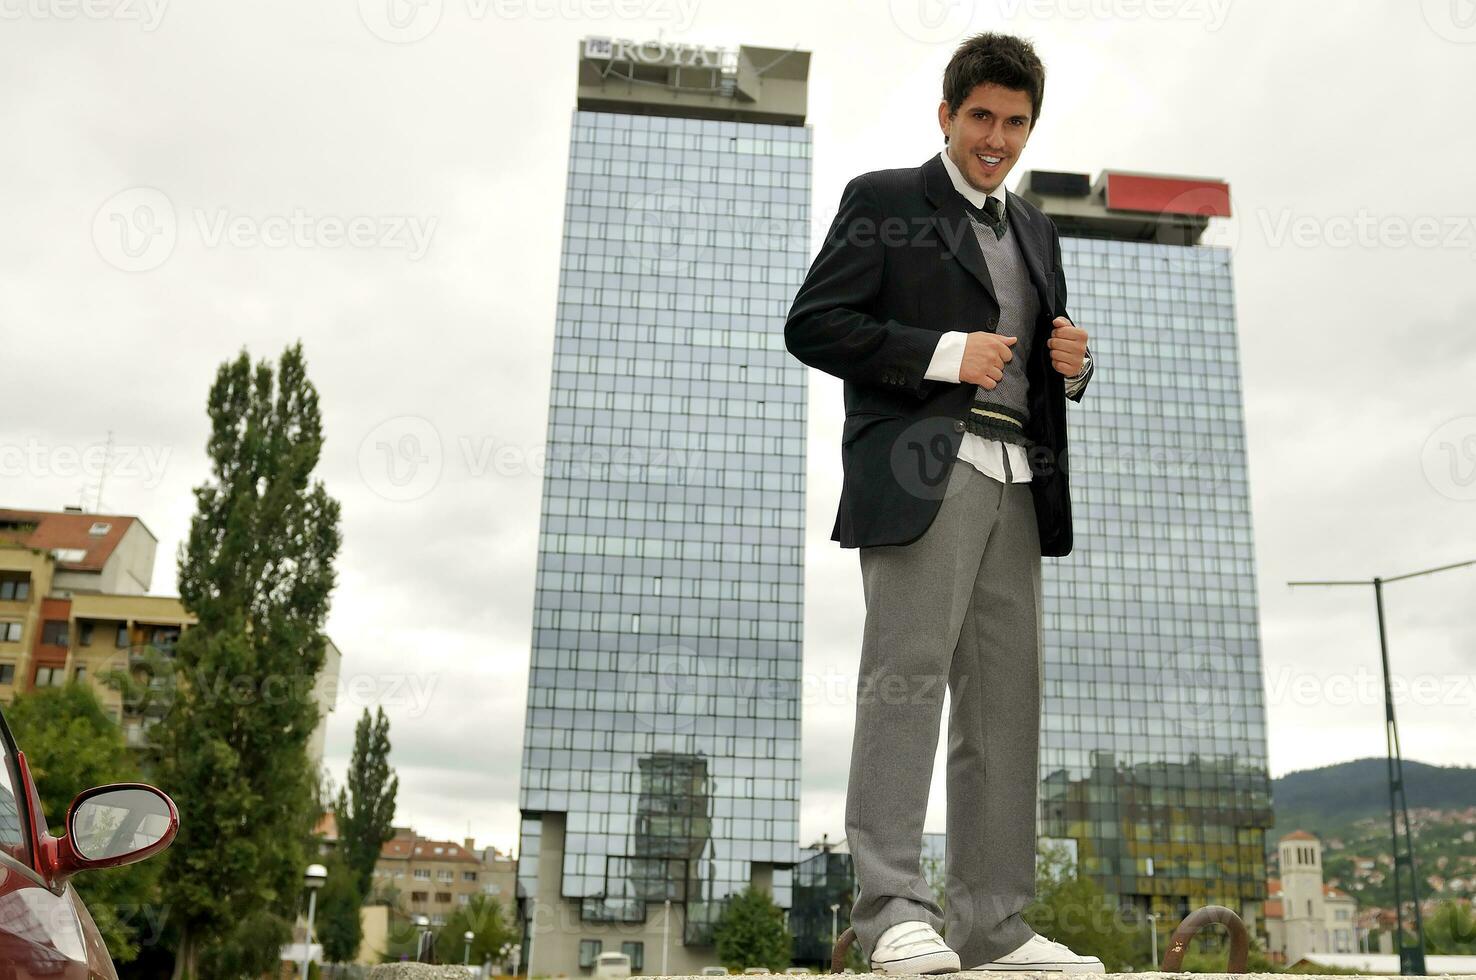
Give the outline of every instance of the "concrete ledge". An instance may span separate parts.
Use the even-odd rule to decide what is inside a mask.
[[[923,980],[941,980],[955,977],[973,980],[1077,980],[1081,978],[1124,980],[1290,980],[1368,980],[1376,974],[1362,977],[1349,974],[1331,975],[1304,974],[1228,973],[1153,972],[1147,971],[1124,974],[1108,974],[1066,973],[1039,971],[1008,972],[1002,971],[965,971],[952,974],[924,976],[920,975],[904,975]],[[897,980],[897,974],[844,974],[847,980]],[[1432,971],[1429,976],[1448,977],[1452,980],[1476,980],[1476,974],[1438,974]]]
[[[1351,975],[1186,973],[1143,972],[1128,974],[1066,974],[1037,971],[1021,972],[962,971],[945,976],[976,978],[980,980],[1062,980],[1082,978],[1114,978],[1118,980],[1284,980],[1291,975],[1300,980],[1359,980]],[[466,980],[468,973],[464,967],[453,965],[431,965],[412,963],[396,963],[375,966],[370,974],[370,980]],[[849,980],[898,980],[901,976],[920,980],[941,980],[938,975],[852,973],[843,975]],[[1476,980],[1476,974],[1432,974],[1457,980]],[[714,980],[709,977],[674,977],[665,980]],[[649,980],[654,974],[636,974],[631,980]],[[785,974],[766,974],[781,979]]]

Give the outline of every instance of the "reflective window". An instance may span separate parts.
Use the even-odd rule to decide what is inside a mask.
[[[1070,557],[1045,561],[1045,681],[1041,759],[1041,835],[1078,841],[1082,868],[1115,900],[1145,906],[1148,896],[1233,907],[1265,898],[1263,836],[1271,818],[1250,505],[1229,250],[1065,237],[1062,246],[1072,316],[1088,330],[1097,370],[1081,405],[1067,405],[1075,545]]]
[[[753,863],[797,859],[806,401],[806,370],[783,347],[783,322],[810,261],[810,130],[800,127],[581,111],[574,113],[550,396],[520,807],[567,813],[561,894],[579,901],[584,921],[643,921],[649,903],[684,902],[689,942],[707,941],[722,898],[749,885]],[[524,820],[519,876],[526,894],[536,895],[540,820]],[[777,904],[790,906],[790,873],[775,871],[773,890]]]

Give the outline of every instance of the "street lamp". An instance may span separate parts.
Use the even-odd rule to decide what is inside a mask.
[[[1150,912],[1147,916],[1150,922],[1151,941],[1152,953],[1152,966],[1154,971],[1157,971],[1159,963],[1158,958],[1156,925],[1156,921],[1158,917],[1158,913]]]
[[[838,910],[840,906],[836,903],[829,906],[832,913],[832,950],[838,941]]]
[[[671,911],[671,899],[667,897],[664,901],[662,952],[662,962],[661,973],[663,977],[668,975],[667,959],[669,944],[669,927]]]
[[[468,930],[462,935],[465,943],[463,965],[469,964],[469,960],[470,946],[475,937],[474,931]]]
[[[309,907],[307,919],[307,927],[301,967],[301,980],[307,980],[315,914],[315,902],[317,890],[326,882],[327,868],[320,864],[312,864],[306,869],[304,883],[309,892]]]
[[[1454,569],[1476,565],[1474,559],[1384,578],[1377,576],[1367,580],[1291,581],[1287,586],[1372,586],[1374,591],[1384,688],[1387,767],[1395,921],[1395,934],[1401,975],[1426,975],[1423,926],[1417,874],[1402,769],[1402,759],[1392,697],[1383,603],[1383,584]],[[1406,876],[1412,902],[1413,938],[1408,940],[1405,936],[1401,878]],[[1403,819],[1402,849],[1400,821],[1401,815]]]
[[[426,957],[428,944],[430,921],[429,917],[424,914],[415,915],[413,920],[417,931],[417,949],[415,958],[417,962],[430,962]]]

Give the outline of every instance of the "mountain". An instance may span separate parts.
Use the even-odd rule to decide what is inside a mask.
[[[1329,837],[1346,830],[1355,820],[1372,817],[1387,819],[1389,804],[1387,761],[1382,757],[1373,757],[1289,773],[1272,781],[1272,798],[1276,823],[1266,838],[1268,852],[1275,849],[1276,842],[1283,835],[1299,828]],[[1476,767],[1439,766],[1406,760],[1401,764],[1408,808],[1461,809],[1476,804]]]

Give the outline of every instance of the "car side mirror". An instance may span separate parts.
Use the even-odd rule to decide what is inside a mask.
[[[125,866],[143,860],[167,848],[177,833],[179,822],[177,807],[167,795],[154,787],[138,783],[120,783],[93,788],[78,795],[69,807],[66,820],[67,834],[60,838],[43,836],[41,852],[43,871],[55,889],[79,871]]]

